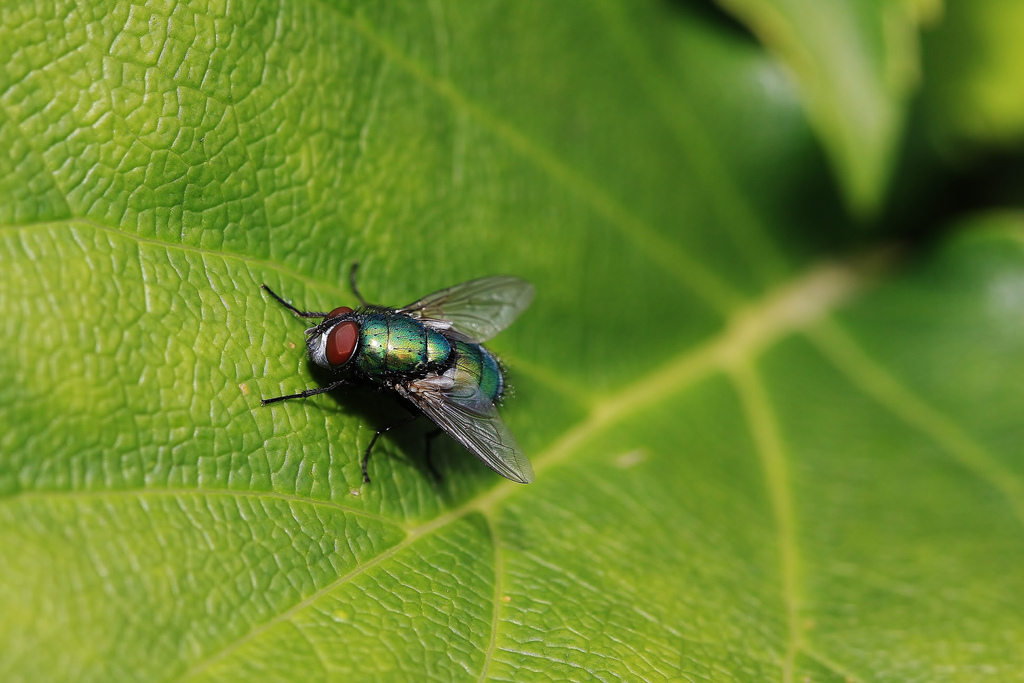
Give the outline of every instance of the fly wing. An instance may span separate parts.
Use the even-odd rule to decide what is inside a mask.
[[[479,390],[470,396],[464,391],[466,387],[445,387],[442,377],[433,376],[396,387],[401,394],[410,400],[426,415],[443,430],[497,473],[513,481],[525,484],[534,481],[534,473],[531,465],[514,436],[501,418],[493,404]]]
[[[432,321],[449,324],[433,325],[440,329],[451,329],[465,336],[469,340],[479,342],[487,341],[514,321],[531,302],[534,294],[533,286],[522,279],[510,276],[492,276],[467,282],[433,293],[398,311],[423,320],[428,324]]]

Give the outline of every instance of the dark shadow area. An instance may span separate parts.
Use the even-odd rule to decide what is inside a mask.
[[[837,257],[869,246],[873,237],[850,217],[837,179],[825,150],[804,116],[802,124],[783,115],[778,120],[788,127],[775,133],[795,145],[772,148],[773,157],[761,159],[757,149],[751,149],[746,169],[735,176],[738,186],[780,250],[796,264],[813,262],[824,258]],[[751,53],[764,53],[765,49],[755,35],[742,23],[712,0],[664,0],[680,22],[698,22],[707,25],[717,32],[750,46]],[[766,125],[752,113],[747,111],[743,117],[728,121],[704,119],[700,122],[711,130],[726,125],[753,127]],[[751,136],[754,144],[766,144],[767,137]],[[703,78],[697,63],[691,69],[698,79]],[[721,97],[719,105],[729,107],[729,98]],[[708,111],[696,107],[698,119]],[[737,130],[737,138],[743,138],[744,130]],[[715,143],[721,145],[725,142],[720,139]]]
[[[735,35],[743,38],[753,43],[758,43],[757,39],[747,27],[713,0],[666,0],[667,5],[677,11],[684,13],[689,17],[696,17],[715,25]]]
[[[415,468],[433,488],[445,497],[448,504],[458,504],[465,494],[451,489],[457,485],[460,489],[465,488],[465,479],[484,487],[492,472],[470,453],[443,432],[431,441],[428,461],[427,436],[437,430],[437,426],[410,403],[393,392],[364,381],[340,387],[323,395],[297,400],[334,401],[338,410],[361,421],[367,430],[365,439],[360,437],[358,459],[362,458],[374,431],[397,425],[382,435],[373,447],[370,459],[369,472],[373,486],[374,468],[378,460],[398,457]],[[317,386],[325,386],[337,380],[339,376],[307,360],[307,366]],[[416,419],[408,421],[414,415]]]
[[[360,440],[358,457],[360,461],[374,431],[396,425],[378,439],[372,450],[369,472],[372,480],[374,465],[378,458],[402,457],[430,481],[439,487],[440,483],[432,473],[426,458],[424,446],[424,433],[434,429],[434,423],[420,413],[407,401],[396,394],[365,381],[344,385],[324,395],[300,400],[334,401],[340,411],[347,415],[355,417],[363,423],[367,431],[367,437]],[[317,386],[323,386],[337,380],[339,376],[307,360],[308,366]],[[439,451],[444,447],[440,437],[434,445],[434,451]],[[445,474],[441,471],[442,482]],[[414,415],[416,419],[408,421]]]
[[[918,101],[912,108],[906,130],[906,138],[894,173],[887,203],[878,220],[866,230],[876,240],[899,241],[906,244],[911,253],[929,250],[936,242],[940,241],[965,218],[991,210],[1024,209],[1024,149],[968,145],[940,150],[931,135]]]
[[[865,220],[854,220],[847,209],[836,174],[820,140],[815,136],[808,142],[815,147],[798,151],[813,160],[807,172],[785,190],[787,196],[777,196],[767,215],[780,214],[783,219],[772,225],[773,234],[788,253],[802,253],[813,258],[840,257],[881,246],[898,245],[907,260],[928,252],[966,217],[990,210],[1024,209],[1024,146],[969,145],[939,147],[927,112],[923,85],[910,105],[887,194],[878,214]],[[699,19],[761,47],[758,38],[742,23],[713,0],[665,0],[666,4],[687,20]],[[769,206],[753,187],[749,190],[758,207]]]

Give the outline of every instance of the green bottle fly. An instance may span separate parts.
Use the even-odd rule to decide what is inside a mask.
[[[435,293],[399,309],[366,304],[355,285],[355,264],[350,275],[352,289],[361,303],[360,308],[338,307],[328,313],[299,310],[263,285],[276,300],[302,318],[322,318],[321,322],[305,331],[308,356],[313,362],[338,374],[338,379],[323,387],[261,401],[265,404],[315,395],[356,381],[371,382],[404,398],[497,473],[518,483],[530,483],[534,477],[531,465],[495,408],[506,386],[499,362],[482,344],[510,324],[532,302],[533,286],[518,278],[500,275],[471,281]],[[377,431],[367,448],[362,463],[364,481],[368,483],[367,462],[374,443],[389,427]]]

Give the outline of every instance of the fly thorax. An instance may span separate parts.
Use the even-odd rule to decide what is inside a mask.
[[[366,315],[361,321],[361,351],[358,362],[360,370],[370,377],[386,375],[417,375],[443,364],[451,353],[451,347],[447,339],[437,331],[429,328],[418,320],[404,314],[388,311]]]
[[[368,376],[372,377],[387,373],[387,350],[389,334],[387,317],[383,314],[374,313],[366,315],[361,321],[360,330],[360,340],[361,352],[357,361],[359,369]]]
[[[408,373],[421,371],[428,363],[427,329],[418,321],[406,316],[395,315],[388,320],[388,332],[386,358],[387,367],[389,371],[399,373]]]

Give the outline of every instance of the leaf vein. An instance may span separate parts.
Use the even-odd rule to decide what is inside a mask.
[[[842,676],[847,683],[863,683],[866,679],[851,672],[847,669],[830,658],[821,654],[817,650],[812,647],[805,645],[802,649],[802,654],[815,661],[820,665]]]
[[[299,281],[313,288],[324,289],[340,293],[348,292],[340,286],[321,281],[288,268],[272,261],[209,248],[163,241],[159,239],[145,237],[122,231],[87,218],[70,217],[62,219],[50,220],[31,223],[0,225],[0,230],[22,231],[35,229],[62,228],[73,229],[76,225],[89,227],[122,238],[139,243],[220,258],[226,260],[238,261],[253,266],[277,272]]]
[[[323,681],[328,679],[329,670],[326,662],[322,654],[313,639],[306,632],[306,630],[293,622],[289,624],[309,646],[315,656],[320,667],[323,673]],[[309,680],[307,677],[305,680]]]
[[[796,656],[802,651],[803,637],[799,621],[800,596],[799,583],[800,561],[797,539],[795,514],[787,463],[777,420],[772,413],[763,383],[751,363],[742,362],[730,369],[731,379],[739,394],[761,464],[776,526],[783,602],[787,627],[787,642],[782,667],[782,680],[786,683],[793,683]]]
[[[729,367],[745,357],[752,356],[783,335],[805,328],[860,291],[877,277],[877,263],[870,259],[863,261],[831,262],[812,269],[801,277],[771,291],[757,305],[735,314],[722,333],[701,345],[683,351],[635,382],[624,387],[594,404],[589,413],[534,459],[534,469],[538,475],[560,464],[590,438],[615,423],[690,386],[715,371]],[[513,493],[522,490],[522,485],[503,480],[487,492],[469,500],[433,521],[430,526],[453,520],[471,511],[487,512]]]
[[[494,575],[493,610],[491,625],[490,643],[487,649],[485,660],[478,680],[482,682],[486,679],[497,645],[497,637],[500,615],[500,609],[502,594],[502,584],[503,560],[496,527],[490,519],[485,514],[485,519],[489,529],[494,553],[493,557]]]
[[[648,256],[719,312],[728,313],[740,305],[742,298],[735,290],[697,260],[667,239],[623,206],[598,185],[512,125],[473,101],[449,81],[437,79],[423,66],[403,53],[359,18],[339,12],[340,16],[390,59],[445,100],[454,108],[471,116],[506,144],[562,185],[578,195],[612,226],[637,244]]]
[[[38,157],[40,163],[49,175],[53,183],[54,188],[59,192],[64,205],[64,210],[70,215],[71,209],[68,199],[68,193],[58,180],[57,175],[55,170],[51,168],[44,154],[33,145],[32,138],[26,134],[22,128],[21,124],[12,117],[4,106],[0,105],[0,113],[14,128],[30,150]]]
[[[407,535],[404,539],[370,560],[342,576],[276,616],[266,621],[239,638],[227,644],[192,667],[176,680],[180,682],[194,679],[216,662],[225,658],[244,644],[253,640],[276,625],[286,620],[348,582],[353,580],[365,572],[392,557],[426,535],[447,524],[452,519],[452,515],[445,515],[421,526]]]
[[[661,68],[652,58],[646,45],[636,34],[635,25],[620,14],[617,4],[604,0],[598,3],[607,28],[643,89],[670,131],[677,145],[695,170],[696,178],[709,198],[713,210],[719,217],[750,267],[759,272],[763,282],[769,283],[778,280],[786,269],[785,262],[776,245],[769,237],[765,225],[760,221],[723,161],[721,151],[712,142],[713,138],[704,127],[676,83],[670,80]]]
[[[807,336],[819,349],[855,386],[904,423],[925,435],[942,448],[966,469],[1001,493],[1013,510],[1018,522],[1024,527],[1024,486],[1019,478],[976,442],[953,420],[928,404],[869,356],[837,322],[826,319],[806,331]]]
[[[199,496],[203,497],[226,496],[251,499],[258,501],[276,500],[291,503],[301,503],[316,507],[333,509],[410,531],[408,526],[379,514],[345,506],[335,502],[276,492],[251,492],[235,490],[209,489],[198,488],[196,489],[131,489],[109,490],[24,490],[11,494],[0,496],[0,504],[24,500],[32,500],[49,501],[57,499],[71,500],[75,499],[146,498],[167,496],[181,498]]]

